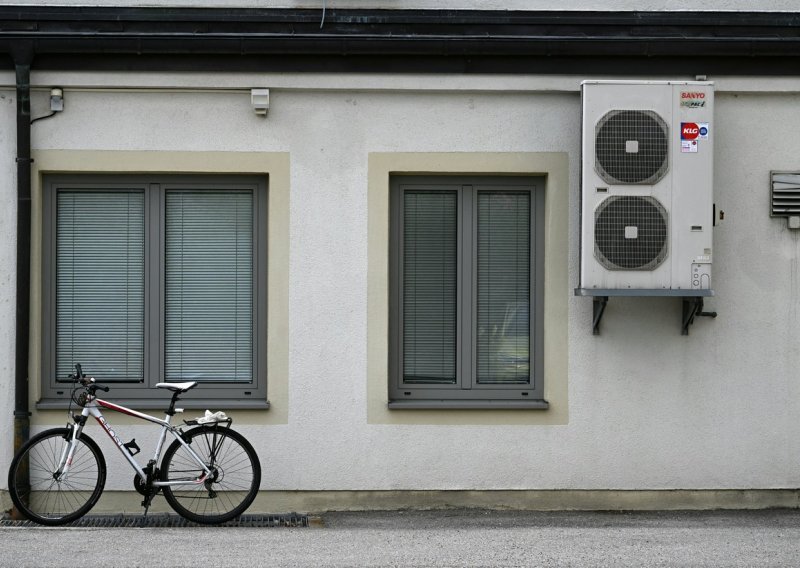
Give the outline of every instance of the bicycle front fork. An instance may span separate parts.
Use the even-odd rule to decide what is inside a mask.
[[[85,418],[83,421],[76,419],[76,423],[68,426],[68,431],[64,438],[66,442],[62,448],[57,468],[53,475],[54,480],[59,481],[67,475],[72,464],[77,446],[77,441],[81,433],[83,425],[81,422],[85,423]]]

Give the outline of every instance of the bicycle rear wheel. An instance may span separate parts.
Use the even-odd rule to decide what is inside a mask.
[[[203,482],[195,483],[191,481],[201,478],[204,472],[195,459],[179,441],[175,440],[165,452],[160,471],[162,481],[186,481],[185,485],[163,487],[164,496],[172,508],[182,516],[192,521],[205,524],[223,523],[239,516],[251,505],[259,489],[261,472],[258,458],[250,443],[239,433],[222,426],[201,426],[185,432],[184,438],[212,473]]]
[[[106,467],[103,455],[96,443],[84,433],[79,437],[70,468],[66,474],[58,474],[59,463],[67,447],[71,428],[58,428],[45,431],[31,438],[20,450],[11,462],[8,481],[9,493],[16,508],[30,520],[45,525],[60,525],[79,519],[94,506],[102,493],[106,477]]]

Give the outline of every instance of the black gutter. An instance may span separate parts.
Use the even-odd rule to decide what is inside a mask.
[[[28,382],[30,296],[31,224],[31,143],[30,82],[30,73],[33,54],[28,44],[18,44],[13,53],[16,75],[17,121],[17,232],[16,329],[15,357],[14,453],[16,453],[29,438],[30,416],[28,401],[29,393]]]
[[[328,10],[322,27],[321,10],[291,9],[109,8],[38,6],[0,6],[0,61],[20,41],[31,42],[36,53],[36,69],[198,70],[239,71],[249,70],[434,72],[589,73],[669,73],[677,70],[713,73],[796,74],[800,51],[800,14],[785,12],[557,12],[441,10]]]

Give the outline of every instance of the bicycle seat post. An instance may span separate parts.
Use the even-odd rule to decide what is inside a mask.
[[[181,391],[174,391],[171,400],[169,407],[166,413],[170,417],[176,414],[175,406],[176,402],[180,400],[179,397]]]

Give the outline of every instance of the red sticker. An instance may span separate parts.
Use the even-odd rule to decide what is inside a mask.
[[[681,140],[693,140],[697,139],[700,133],[699,126],[695,123],[681,123]]]

